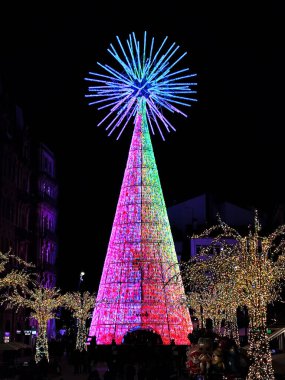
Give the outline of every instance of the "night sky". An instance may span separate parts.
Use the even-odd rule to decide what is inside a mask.
[[[266,8],[233,7],[229,8],[199,2],[194,7],[190,2],[188,11],[178,0],[170,8],[163,2],[156,2],[158,10],[151,10],[144,1],[128,8],[118,2],[108,4],[99,10],[87,2],[77,7],[70,4],[64,9],[48,8],[41,4],[39,9],[33,8],[34,17],[25,7],[25,15],[19,14],[16,48],[6,59],[6,73],[14,89],[17,103],[23,107],[26,122],[38,138],[47,143],[56,154],[59,189],[59,218],[58,285],[62,288],[76,288],[80,270],[86,271],[85,284],[91,290],[96,290],[100,277],[124,171],[132,132],[130,124],[119,141],[107,135],[103,127],[96,128],[97,122],[105,116],[104,112],[88,106],[84,97],[88,84],[83,79],[89,71],[98,71],[97,61],[114,65],[114,59],[106,52],[110,42],[115,43],[115,35],[125,40],[130,32],[134,31],[139,39],[145,30],[160,43],[167,34],[170,42],[177,42],[188,54],[182,64],[198,74],[198,102],[191,107],[187,120],[181,115],[171,119],[178,131],[166,136],[166,143],[157,135],[152,139],[166,204],[186,199],[206,191],[238,204],[269,210],[279,202],[285,202],[284,169],[284,141],[281,136],[284,128],[284,46],[281,11],[272,1]],[[134,13],[132,17],[127,16],[126,11]]]

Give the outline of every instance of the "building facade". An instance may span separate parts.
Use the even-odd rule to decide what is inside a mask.
[[[56,205],[58,189],[55,177],[55,158],[53,152],[45,145],[41,143],[36,147],[37,165],[35,172],[35,181],[34,186],[36,191],[35,214],[34,224],[35,228],[35,245],[34,249],[35,255],[35,261],[41,277],[40,279],[43,285],[48,288],[56,286],[56,273],[55,268],[57,249],[57,238],[56,234],[57,218],[57,209]],[[48,338],[55,338],[55,320],[53,319],[48,322]]]
[[[205,193],[174,205],[168,208],[168,214],[173,234],[177,255],[184,260],[188,260],[192,256],[194,256],[204,246],[208,246],[212,240],[207,238],[199,238],[193,237],[193,234],[197,234],[201,232],[205,229],[218,223],[217,215],[219,215],[223,221],[232,227],[236,228],[240,231],[243,230],[254,223],[254,209],[246,209],[230,202],[218,200],[211,194]]]
[[[55,264],[57,248],[56,232],[57,212],[56,204],[57,196],[57,185],[55,177],[55,161],[54,154],[43,144],[36,141],[30,133],[29,128],[25,125],[21,108],[17,107],[15,113],[15,104],[9,102],[8,97],[2,91],[0,95],[1,99],[0,118],[0,251],[4,253],[11,249],[14,254],[29,262],[33,262],[36,266],[35,270],[39,275],[39,280],[47,287],[55,286],[56,282]],[[36,324],[25,317],[25,313],[17,313],[5,310],[2,306],[0,310],[0,341],[5,335],[7,340],[30,341],[30,336],[24,338],[25,331],[32,331],[31,326]],[[53,335],[54,323],[50,322],[49,335]]]
[[[38,164],[38,169],[35,173],[36,204],[35,215],[35,225],[36,245],[35,249],[36,255],[35,257],[37,265],[40,268],[42,277],[41,280],[46,287],[53,287],[56,285],[55,266],[57,247],[56,227],[57,219],[57,210],[56,206],[57,194],[57,185],[55,177],[55,160],[53,152],[48,147],[43,144],[39,144],[37,148]]]

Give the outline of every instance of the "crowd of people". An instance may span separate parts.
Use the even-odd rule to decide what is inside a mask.
[[[49,342],[49,363],[45,356],[37,365],[31,355],[29,362],[27,362],[18,369],[12,362],[9,355],[9,372],[0,371],[0,379],[35,380],[70,380],[66,373],[66,364],[69,371],[75,378],[89,380],[159,380],[182,379],[200,380],[245,379],[249,365],[247,356],[236,344],[232,339],[219,336],[210,331],[198,329],[189,334],[190,346],[178,346],[173,339],[170,345],[162,345],[155,334],[136,331],[126,335],[123,344],[117,345],[114,339],[111,345],[97,345],[95,337],[91,339],[86,350],[80,351],[75,349],[75,339],[67,335]]]
[[[82,351],[74,349],[76,343],[67,337],[49,342],[49,362],[45,356],[39,363],[35,363],[32,355],[29,361],[18,366],[10,362],[9,370],[4,372],[0,372],[0,379],[35,380],[69,380],[66,370],[76,378],[90,380],[166,380],[174,378],[182,378],[185,369],[186,357],[186,347],[176,346],[174,340],[170,346],[165,346],[157,343],[155,339],[146,341],[144,345],[141,336],[133,335],[127,343],[117,346],[114,340],[111,345],[97,345],[95,339],[92,339],[86,350]]]
[[[110,346],[97,346],[94,342],[89,345],[86,358],[87,358],[88,367],[86,368],[84,359],[81,360],[79,371],[85,371],[89,373],[87,380],[99,380],[99,375],[104,372],[104,380],[166,380],[182,376],[185,369],[186,357],[186,351],[185,347],[177,346],[173,344],[169,346],[158,345],[153,341],[146,344],[142,344],[141,338],[135,343],[136,338],[134,336],[131,344],[127,343],[117,346],[114,340]],[[78,371],[78,368],[73,356],[72,360],[74,367],[74,371]]]
[[[249,365],[249,361],[245,352],[238,346],[234,340],[227,337],[219,336],[218,335],[206,330],[199,330],[197,335],[191,333],[190,340],[192,337],[192,343],[187,350],[186,357],[187,355],[186,365],[190,379],[197,380],[221,380],[225,379],[229,380],[236,379],[245,379]]]

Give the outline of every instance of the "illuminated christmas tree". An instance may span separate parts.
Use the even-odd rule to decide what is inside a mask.
[[[99,108],[109,107],[112,109],[99,125],[109,117],[114,116],[106,129],[111,133],[117,128],[121,127],[118,138],[132,117],[135,127],[110,239],[90,328],[89,336],[96,336],[97,344],[110,344],[113,338],[117,343],[121,343],[127,333],[137,329],[149,330],[161,336],[163,344],[170,344],[172,339],[178,344],[189,344],[188,335],[193,329],[188,309],[179,303],[184,294],[184,289],[181,281],[173,283],[168,280],[179,273],[178,263],[154,155],[148,125],[154,134],[154,124],[163,136],[159,123],[163,124],[167,131],[174,128],[162,113],[162,108],[185,115],[174,104],[189,105],[189,101],[195,100],[187,95],[196,92],[189,87],[194,84],[180,81],[192,77],[196,74],[181,75],[190,69],[185,68],[172,73],[172,69],[186,53],[182,55],[171,65],[169,61],[179,48],[173,44],[164,54],[160,54],[167,39],[166,37],[156,54],[153,52],[154,38],[151,42],[149,55],[146,56],[147,45],[145,32],[142,50],[133,33],[127,41],[128,56],[119,38],[117,39],[124,58],[120,58],[112,44],[108,51],[124,69],[123,73],[106,65],[98,64],[107,71],[109,75],[90,73],[93,78],[85,78],[98,84],[89,88],[89,97],[101,98],[88,104],[107,103]]]

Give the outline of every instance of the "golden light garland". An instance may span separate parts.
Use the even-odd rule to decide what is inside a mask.
[[[91,310],[93,309],[95,301],[95,294],[91,294],[87,291],[83,292],[84,293],[78,292],[66,293],[64,296],[64,306],[71,311],[73,317],[77,319],[77,331],[76,344],[76,348],[80,351],[86,350],[87,331],[86,324],[87,320],[92,317]]]
[[[17,307],[17,311],[20,307],[31,309],[30,317],[36,319],[38,323],[38,333],[36,341],[36,346],[35,361],[38,362],[45,357],[49,360],[47,333],[47,324],[49,320],[56,317],[56,309],[64,304],[64,296],[60,294],[59,290],[55,288],[46,288],[39,284],[35,284],[37,285],[31,289],[27,289],[22,293],[16,290],[14,290],[12,294],[6,296],[7,308]]]

